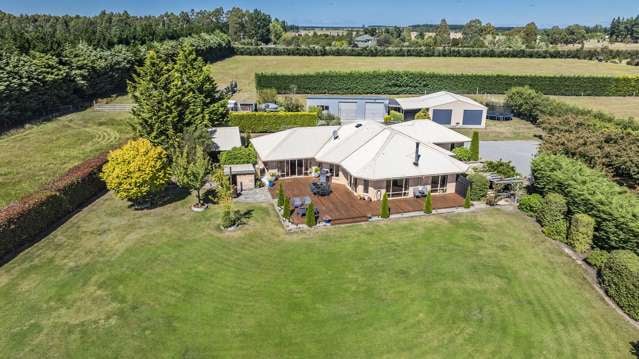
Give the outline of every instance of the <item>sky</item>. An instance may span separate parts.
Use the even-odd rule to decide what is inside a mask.
[[[519,26],[534,20],[538,26],[545,27],[556,25],[564,26],[576,23],[587,25],[609,25],[611,19],[617,16],[630,17],[639,15],[639,0],[484,0],[480,1],[460,0],[383,0],[326,1],[284,0],[256,1],[246,0],[225,1],[199,0],[184,1],[166,0],[0,0],[0,10],[16,14],[27,13],[70,14],[93,15],[102,10],[119,11],[125,10],[134,15],[154,15],[166,12],[176,12],[194,9],[210,9],[221,6],[226,9],[236,6],[246,9],[257,8],[292,24],[303,25],[332,26],[389,25],[405,25],[429,23],[438,23],[441,18],[446,18],[450,24],[462,24],[473,18],[478,18],[485,22],[490,22],[497,26]]]

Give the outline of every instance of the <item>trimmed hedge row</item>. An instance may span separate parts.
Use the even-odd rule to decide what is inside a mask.
[[[565,50],[551,49],[542,50],[530,49],[498,49],[476,48],[425,48],[383,48],[379,47],[359,48],[313,47],[249,46],[234,46],[235,55],[254,56],[340,56],[395,57],[484,57],[529,58],[546,58],[587,59],[591,60],[598,59],[620,58],[625,59],[639,56],[639,51],[633,50],[589,49],[569,49]]]
[[[106,189],[104,182],[99,177],[99,173],[106,160],[106,153],[84,162],[70,169],[67,173],[45,186],[40,190],[0,210],[0,258],[14,253],[30,243],[41,233],[47,230],[58,221],[71,213],[92,198]]]
[[[601,277],[603,286],[610,297],[631,317],[636,320],[639,320],[639,257],[631,251],[619,250],[621,251],[613,251],[605,262],[601,271]]]
[[[599,171],[590,168],[582,162],[560,155],[543,153],[532,160],[532,170],[534,181],[534,185],[541,193],[550,193],[554,192],[563,195],[566,199],[570,213],[582,213],[590,215],[596,221],[594,242],[597,248],[610,250],[619,249],[626,249],[639,253],[639,197],[625,188],[616,184]]]
[[[513,87],[522,86],[529,86],[548,95],[556,95],[575,96],[579,95],[596,96],[630,96],[639,95],[639,76],[612,77],[594,76],[547,76],[525,75],[483,74],[453,74],[401,71],[375,71],[371,72],[327,72],[294,74],[260,73],[255,74],[257,89],[274,88],[280,93],[289,93],[292,89],[301,94],[319,93],[328,94],[418,94],[445,90],[460,93],[484,93],[503,94]]]
[[[317,125],[318,116],[316,112],[230,112],[230,126],[235,126],[239,127],[241,132],[264,133],[275,132],[295,127],[311,127]]]
[[[145,45],[117,46],[108,50],[91,47],[83,44],[66,48],[60,56],[35,53],[27,54],[0,52],[0,132],[19,126],[54,113],[65,112],[89,103],[93,99],[126,91],[127,82],[136,65],[141,64],[146,56],[147,50],[154,49],[162,58],[173,59],[183,44],[191,44],[195,49],[197,54],[208,61],[214,61],[233,55],[233,50],[229,37],[221,32],[210,34],[199,34],[179,39]]]

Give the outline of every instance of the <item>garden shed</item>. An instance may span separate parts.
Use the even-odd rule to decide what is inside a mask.
[[[255,168],[252,164],[240,164],[236,165],[224,165],[224,174],[230,177],[232,185],[236,188],[237,193],[241,193],[245,191],[255,189],[255,177],[256,173]]]

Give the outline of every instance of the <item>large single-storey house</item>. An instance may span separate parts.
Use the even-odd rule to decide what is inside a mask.
[[[423,120],[387,126],[374,121],[363,121],[340,126],[299,127],[251,139],[258,156],[257,168],[261,175],[275,172],[280,177],[292,177],[311,176],[314,166],[330,171],[333,182],[344,184],[354,193],[375,200],[380,200],[385,192],[392,198],[411,197],[415,188],[427,189],[435,193],[455,193],[458,176],[468,171],[468,165],[455,159],[449,150],[455,147],[466,145],[470,142],[469,138],[435,123],[431,121]]]
[[[344,124],[356,121],[360,121],[364,120],[371,121],[383,122],[385,116],[388,112],[389,98],[382,96],[350,96],[328,95],[317,95],[313,96],[307,96],[306,108],[317,107],[334,115],[339,117]]]
[[[405,120],[413,120],[416,114],[423,109],[428,109],[431,118],[434,122],[448,127],[463,128],[484,128],[487,114],[487,107],[467,97],[444,91],[442,91],[418,97],[402,98],[394,99],[391,107],[403,113]]]

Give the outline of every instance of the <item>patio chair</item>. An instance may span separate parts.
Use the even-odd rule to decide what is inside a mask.
[[[302,199],[298,197],[294,197],[293,200],[293,207],[296,208],[302,207],[303,204]]]
[[[296,213],[301,217],[305,217],[307,212],[307,209],[304,207],[300,207],[296,209]]]
[[[303,204],[305,207],[311,204],[311,198],[309,196],[305,196],[303,199]]]
[[[427,191],[425,186],[418,186],[413,189],[413,193],[415,198],[422,198],[427,196]]]

